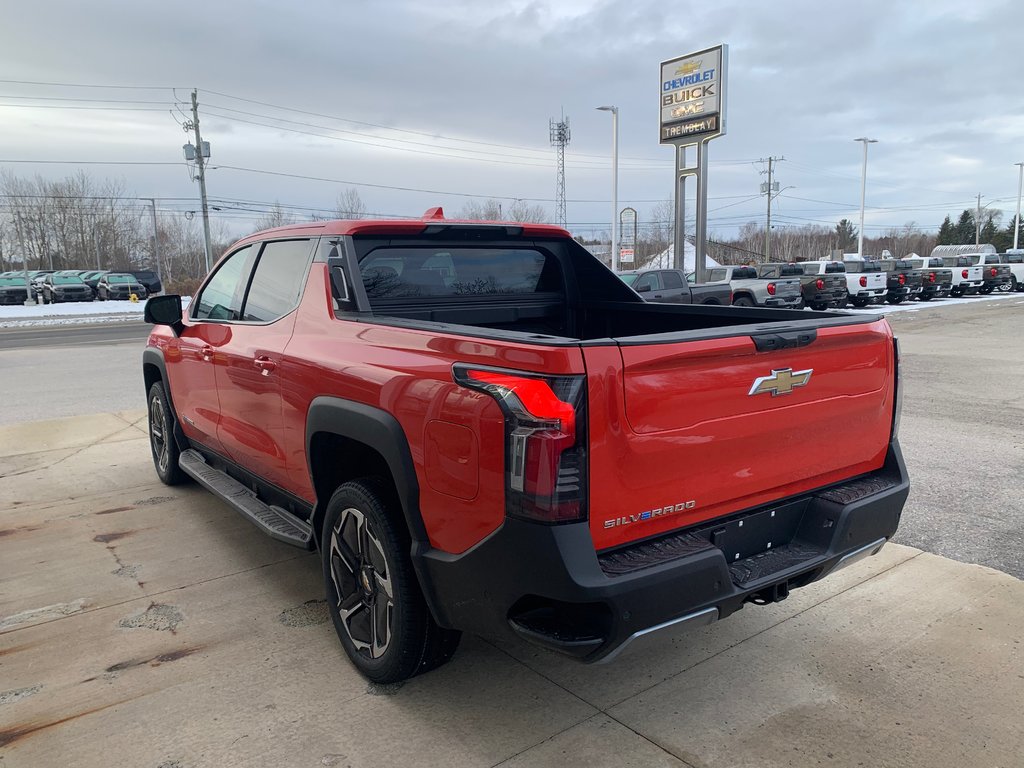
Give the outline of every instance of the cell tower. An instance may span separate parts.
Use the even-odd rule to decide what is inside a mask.
[[[556,148],[557,165],[556,174],[555,221],[559,226],[566,227],[565,169],[564,161],[565,147],[569,144],[571,136],[570,132],[569,119],[563,116],[559,122],[552,117],[549,124],[551,145]]]

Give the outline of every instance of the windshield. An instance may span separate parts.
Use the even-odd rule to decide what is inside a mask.
[[[130,284],[135,282],[135,278],[129,275],[124,275],[117,274],[113,275],[107,275],[107,283],[115,283]]]
[[[26,285],[26,280],[22,277],[5,277],[0,279],[0,285],[15,286],[22,286]]]
[[[632,286],[639,276],[639,273],[626,273],[624,274],[619,274],[618,277],[627,285]]]
[[[68,275],[53,275],[52,280],[53,284],[60,285],[72,285],[83,284],[83,281],[78,276]]]

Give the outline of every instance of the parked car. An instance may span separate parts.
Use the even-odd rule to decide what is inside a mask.
[[[848,300],[854,307],[864,307],[870,304],[883,303],[887,289],[887,277],[878,261],[873,259],[844,261],[846,275]]]
[[[129,273],[134,276],[146,289],[148,295],[155,295],[159,293],[163,290],[161,282],[157,273],[152,270],[134,270]]]
[[[47,274],[42,280],[41,289],[42,300],[44,304],[64,302],[93,302],[93,295],[91,289],[76,275]]]
[[[773,279],[800,276],[803,304],[815,310],[846,306],[846,281],[843,273],[818,274],[818,266],[789,263],[765,263],[757,265],[758,275],[763,279]]]
[[[951,289],[951,295],[955,297],[978,294],[983,284],[982,267],[973,265],[969,257],[963,256],[946,256],[941,258],[943,266],[951,269],[952,284]]]
[[[731,288],[727,285],[697,284],[691,275],[686,275],[682,270],[668,269],[643,269],[619,272],[620,279],[645,299],[650,302],[714,305],[729,305],[732,301]]]
[[[907,259],[910,266],[921,271],[923,292],[917,297],[922,301],[927,301],[933,298],[946,298],[953,295],[954,279],[954,268],[945,266],[943,259],[936,257],[920,257]],[[962,282],[963,276],[961,271],[960,277]]]
[[[450,222],[435,208],[421,220],[328,222],[257,233],[230,247],[184,312],[178,295],[150,298],[144,316],[155,325],[142,357],[155,473],[168,485],[191,477],[272,536],[302,549],[319,549],[329,612],[345,652],[362,675],[378,682],[397,682],[447,662],[464,632],[527,642],[588,662],[610,658],[635,639],[663,628],[704,625],[748,605],[780,601],[799,588],[881,548],[896,530],[910,486],[898,444],[900,405],[898,351],[887,321],[848,314],[646,303],[561,228],[542,224]]]
[[[887,275],[887,284],[886,301],[892,304],[898,304],[910,299],[917,298],[923,291],[922,274],[920,270],[914,269],[908,261],[895,259],[881,259],[880,263],[883,270]]]
[[[733,292],[732,305],[750,307],[754,306],[788,308],[801,308],[802,298],[800,279],[796,277],[788,278],[762,279],[758,277],[756,268],[751,266],[727,266],[714,268],[709,271],[709,283],[727,282],[731,287]]]
[[[1000,262],[1009,266],[1011,273],[1011,282],[1010,289],[1014,291],[1024,291],[1024,249],[1012,250],[1000,255]]]
[[[139,299],[144,299],[148,295],[145,287],[132,274],[108,273],[100,276],[97,282],[96,296],[99,301],[116,300],[128,300],[134,294]]]
[[[83,280],[90,288],[93,292],[94,296],[98,296],[97,286],[100,278],[104,275],[109,273],[109,270],[92,270],[86,272],[81,276]]]
[[[14,273],[5,273],[5,276],[0,276],[0,304],[24,304],[29,295],[29,290],[24,276]]]

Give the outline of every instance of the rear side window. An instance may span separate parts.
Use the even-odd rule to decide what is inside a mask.
[[[798,276],[804,274],[799,264],[786,264],[780,266],[778,269],[778,274],[783,277],[790,276]]]
[[[732,279],[737,280],[757,279],[757,270],[751,267],[736,267],[732,273]],[[724,269],[723,272],[723,277],[719,279],[724,279]]]
[[[245,301],[242,319],[246,321],[271,322],[289,313],[297,306],[311,253],[310,240],[271,241],[266,243],[259,257]]]
[[[360,270],[368,299],[438,298],[470,296],[512,296],[563,291],[561,273],[556,257],[532,248],[474,247],[383,247],[372,250],[360,262]]]
[[[670,271],[661,272],[662,281],[665,289],[678,289],[683,287],[683,283],[682,279],[678,273]]]
[[[223,262],[204,287],[195,305],[193,319],[224,320],[238,320],[241,315],[241,306],[245,288],[251,269],[251,262],[254,255],[252,245],[237,250]]]
[[[845,265],[841,262],[829,262],[825,264],[825,273],[828,274],[841,273],[845,273]]]
[[[806,263],[802,265],[803,274],[808,275],[816,275],[820,273],[820,265],[816,263]]]

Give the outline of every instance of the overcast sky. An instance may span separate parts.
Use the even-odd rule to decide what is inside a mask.
[[[0,164],[0,169],[59,178],[83,166],[96,176],[121,178],[135,195],[162,197],[161,208],[195,208],[198,191],[182,162],[181,146],[188,138],[169,111],[198,87],[203,133],[214,149],[207,183],[211,198],[330,208],[342,184],[239,170],[243,168],[368,185],[357,187],[369,211],[412,216],[437,203],[454,213],[472,196],[530,199],[553,210],[554,154],[548,143],[548,118],[564,113],[572,123],[567,165],[568,221],[581,234],[601,228],[610,217],[611,116],[594,108],[612,103],[620,108],[620,200],[647,216],[653,203],[672,194],[672,149],[657,143],[659,61],[723,42],[729,44],[728,134],[710,144],[710,232],[724,235],[764,214],[759,157],[784,156],[776,177],[785,190],[773,205],[780,226],[858,217],[862,150],[855,137],[873,137],[868,166],[868,235],[912,220],[930,228],[974,203],[975,196],[1012,217],[1017,195],[1017,162],[1024,161],[1024,98],[1019,85],[1024,8],[1018,0],[860,1],[842,4],[815,2],[476,2],[457,0],[422,2],[212,2],[207,4],[9,1],[3,5],[0,44],[0,160],[165,162],[161,165]],[[251,228],[251,217],[222,203],[218,215],[235,235]],[[153,88],[73,88],[12,81]]]

